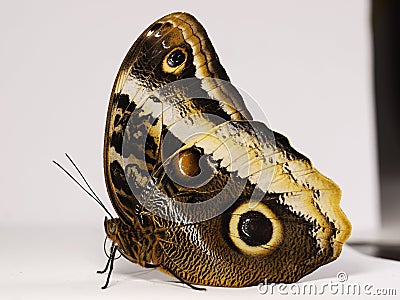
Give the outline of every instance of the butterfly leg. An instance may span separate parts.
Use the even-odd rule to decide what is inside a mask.
[[[110,257],[107,261],[105,268],[102,270],[98,270],[97,273],[101,274],[105,273],[108,269],[110,262]]]
[[[102,289],[108,288],[107,287],[109,283],[111,274],[113,270],[113,266],[115,258],[117,247],[114,243],[111,247],[110,254],[109,258],[105,267],[104,269],[105,270],[97,271],[97,273],[105,273],[109,268],[109,271],[107,277],[106,282],[104,286],[102,286]]]
[[[97,271],[97,273],[102,274],[106,272],[107,271],[111,260],[110,261],[110,257],[107,253],[106,247],[107,237],[106,237],[104,241],[104,242],[103,246],[104,252],[108,258],[107,263],[104,269],[102,270]],[[112,248],[114,245],[113,243],[112,246],[110,250],[110,254],[112,250]]]

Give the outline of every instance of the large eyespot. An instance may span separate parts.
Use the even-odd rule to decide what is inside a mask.
[[[239,220],[238,227],[239,236],[247,245],[252,246],[260,246],[268,243],[271,239],[273,230],[272,226],[272,222],[261,213],[257,211],[248,211],[241,215]]]
[[[229,224],[229,231],[230,237],[235,246],[243,253],[255,255],[268,253],[275,250],[282,240],[282,227],[280,222],[272,210],[262,203],[258,203],[255,207],[251,207],[247,202],[241,205],[233,211]]]
[[[186,60],[187,60],[187,53],[185,49],[180,47],[178,47],[169,52],[165,57],[162,64],[162,68],[164,72],[169,73],[179,73],[184,68]]]

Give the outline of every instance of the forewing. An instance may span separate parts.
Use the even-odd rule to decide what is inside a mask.
[[[162,133],[162,122],[160,122],[160,99],[154,96],[155,91],[172,82],[187,78],[194,78],[198,80],[197,84],[202,92],[202,97],[208,98],[225,97],[229,103],[226,107],[224,103],[220,104],[222,110],[232,106],[243,113],[239,115],[234,115],[230,118],[239,118],[243,116],[248,119],[251,117],[244,105],[243,100],[235,88],[229,88],[212,81],[214,79],[230,81],[203,27],[194,17],[186,13],[173,13],[162,18],[155,22],[146,29],[132,46],[122,63],[113,87],[107,117],[104,147],[104,167],[106,183],[110,198],[117,213],[125,222],[129,222],[134,215],[137,200],[126,180],[125,176],[128,172],[136,177],[137,189],[142,189],[147,181],[147,174],[152,172],[155,161],[159,154],[159,146]],[[131,149],[126,151],[126,157],[123,157],[123,141],[127,124],[132,116],[131,127],[136,134],[130,136],[129,145]],[[203,87],[201,78],[210,78]],[[146,136],[144,148],[142,136]],[[129,164],[129,170],[125,169]]]

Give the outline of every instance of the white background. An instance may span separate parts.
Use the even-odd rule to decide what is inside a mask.
[[[379,229],[379,202],[378,198],[375,125],[372,99],[371,44],[368,1],[268,1],[231,3],[204,0],[188,3],[181,1],[65,1],[18,1],[1,4],[0,15],[0,81],[2,145],[0,152],[2,158],[0,228],[8,238],[7,249],[0,247],[0,256],[29,253],[31,245],[23,243],[23,237],[37,238],[54,245],[66,236],[78,236],[83,232],[97,232],[81,238],[90,240],[97,254],[86,258],[89,264],[100,261],[102,233],[103,211],[50,162],[54,159],[65,164],[63,153],[68,152],[75,160],[105,203],[110,207],[104,184],[102,165],[102,148],[104,127],[109,96],[119,66],[132,43],[149,24],[165,14],[175,11],[186,11],[194,14],[205,27],[233,83],[246,91],[256,99],[265,112],[273,129],[288,136],[295,148],[309,157],[321,172],[336,181],[343,190],[342,207],[353,224],[353,238],[365,237],[365,233]],[[46,256],[50,248],[37,242],[38,252]],[[13,245],[20,245],[17,252],[11,251]],[[88,253],[71,252],[72,257]],[[25,234],[17,236],[13,230],[19,230]],[[53,254],[58,249],[50,247]]]

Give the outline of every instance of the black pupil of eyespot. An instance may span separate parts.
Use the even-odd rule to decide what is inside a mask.
[[[249,211],[241,215],[238,225],[238,230],[240,237],[247,245],[252,246],[258,246],[266,244],[271,239],[273,230],[271,221],[267,218],[261,213],[257,211]]]
[[[185,55],[182,50],[174,50],[169,56],[167,60],[168,65],[171,67],[176,67],[182,64],[185,60]]]

